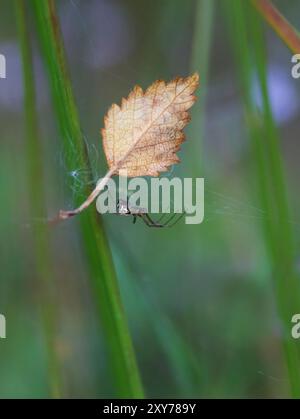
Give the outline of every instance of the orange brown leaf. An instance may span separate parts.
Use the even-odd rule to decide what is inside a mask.
[[[54,222],[72,217],[85,209],[94,201],[113,175],[125,175],[129,177],[142,176],[158,176],[160,172],[167,171],[170,166],[180,161],[176,154],[185,138],[183,129],[190,120],[189,110],[196,100],[194,93],[199,83],[199,77],[197,73],[185,78],[177,78],[168,83],[161,80],[155,81],[144,93],[141,87],[136,86],[126,99],[122,100],[121,108],[115,104],[111,106],[105,118],[105,126],[102,132],[104,149],[109,169],[104,178],[100,179],[95,188],[84,202],[77,208],[71,211],[60,211]]]
[[[114,174],[119,174],[125,171],[128,177],[143,176],[158,176],[160,172],[167,171],[170,166],[180,161],[176,154],[185,138],[183,129],[190,120],[189,109],[194,103],[196,99],[194,92],[198,85],[199,79],[198,73],[186,78],[177,78],[166,84],[163,80],[155,81],[144,93],[141,87],[136,86],[126,99],[122,100],[121,108],[115,104],[111,106],[105,118],[105,127],[102,131],[104,149],[109,168],[114,170]]]

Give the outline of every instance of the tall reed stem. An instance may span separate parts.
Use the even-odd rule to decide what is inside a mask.
[[[253,4],[261,15],[265,20],[275,31],[285,44],[289,47],[292,52],[296,53],[300,53],[300,36],[298,32],[285,18],[269,0],[251,0]]]
[[[45,219],[46,215],[45,197],[44,192],[42,154],[37,116],[36,96],[34,78],[34,72],[32,60],[32,53],[24,0],[15,0],[15,9],[21,50],[23,69],[24,102],[26,133],[26,145],[28,169],[28,185],[31,217],[34,219]],[[32,227],[32,232],[33,246],[36,264],[36,276],[39,278],[37,283],[40,309],[43,321],[47,346],[48,358],[48,366],[51,392],[53,397],[60,397],[62,394],[62,388],[58,356],[55,347],[55,303],[53,297],[53,278],[54,280],[48,224],[40,222],[33,222]]]
[[[122,303],[117,280],[110,250],[100,216],[96,212],[95,208],[90,208],[80,215],[80,226],[90,272],[89,277],[105,330],[109,354],[114,374],[118,397],[131,398],[143,398],[143,391],[126,317]],[[35,17],[36,26],[52,93],[54,108],[57,118],[66,155],[66,162],[69,170],[73,170],[74,166],[79,165],[87,169],[87,173],[91,173],[88,160],[70,80],[68,74],[64,49],[59,22],[56,12],[54,0],[32,0],[31,2]],[[79,204],[80,197],[76,196],[75,205]],[[90,193],[88,185],[85,190],[86,196]],[[74,157],[73,147],[77,151]],[[88,184],[90,179],[86,178]]]
[[[236,0],[233,5],[229,2],[230,18],[230,23],[243,92],[246,118],[257,170],[257,181],[262,207],[267,215],[264,220],[264,235],[273,277],[278,311],[282,326],[281,335],[291,388],[293,397],[300,397],[300,354],[299,347],[291,335],[291,320],[293,315],[298,312],[300,305],[299,279],[295,267],[295,250],[293,232],[290,221],[286,187],[277,128],[274,122],[268,92],[266,54],[261,24],[252,8],[242,0]],[[253,97],[252,87],[255,73],[258,78],[258,84],[262,99],[262,106],[260,111],[258,109]]]

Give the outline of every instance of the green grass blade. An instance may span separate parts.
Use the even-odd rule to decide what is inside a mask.
[[[256,163],[257,177],[261,202],[264,210],[268,215],[264,221],[265,240],[274,281],[278,312],[282,322],[282,340],[293,397],[300,397],[300,358],[297,343],[291,336],[291,318],[296,313],[300,303],[299,279],[295,269],[295,252],[293,232],[289,220],[289,212],[282,159],[279,144],[278,132],[273,119],[269,98],[267,83],[267,71],[266,54],[264,48],[264,40],[259,20],[247,3],[240,1],[227,2],[227,12],[232,33],[232,40],[236,55],[243,94],[247,123]],[[262,109],[258,111],[252,92],[252,86],[254,70],[257,76],[262,99]]]
[[[119,237],[116,237],[112,244],[116,270],[122,274],[122,282],[121,287],[129,302],[132,301],[132,316],[137,317],[150,327],[154,331],[154,336],[158,343],[166,359],[166,363],[172,375],[178,391],[178,397],[188,398],[197,397],[201,394],[201,387],[207,376],[207,369],[199,360],[197,354],[189,345],[185,340],[177,326],[173,321],[163,310],[160,306],[155,295],[153,295],[150,289],[142,286],[141,279],[145,273],[138,268],[130,251],[127,249],[125,254]]]
[[[193,160],[195,168],[198,173],[199,167],[199,159],[201,166],[202,156],[202,142],[204,130],[204,111],[208,80],[209,61],[212,41],[212,32],[214,17],[215,4],[214,0],[199,0],[196,4],[194,29],[190,67],[191,69],[191,73],[198,71],[200,76],[200,82],[199,99],[191,111],[193,122],[187,131],[189,136],[193,139],[195,146],[193,154],[195,157]]]
[[[277,34],[288,47],[290,50],[296,54],[300,52],[300,36],[296,29],[291,25],[269,0],[252,0],[253,4],[261,15],[265,20],[274,30]]]
[[[128,398],[143,398],[143,392],[132,343],[129,332],[126,316],[122,304],[119,289],[110,251],[100,217],[96,212],[95,208],[89,208],[79,218],[90,271],[90,278],[95,297],[99,308],[106,333],[108,347],[117,387],[117,396]],[[72,88],[67,69],[64,48],[54,2],[50,0],[46,1],[32,0],[32,4],[36,20],[36,25],[52,92],[54,107],[56,113],[67,158],[66,159],[67,166],[71,170],[77,165],[88,168],[89,164],[81,131],[79,119],[73,95]],[[70,149],[70,139],[77,153],[75,162],[73,161],[74,155]],[[79,197],[76,197],[74,204],[76,207],[79,203]],[[87,186],[86,195],[90,192]]]
[[[24,0],[15,0],[15,9],[21,50],[23,70],[24,102],[26,133],[26,143],[28,174],[28,183],[29,199],[31,207],[31,214],[35,217],[43,219],[46,215],[45,197],[44,193],[42,155],[39,133],[37,118],[36,98],[31,46]],[[47,225],[43,223],[33,223],[32,241],[36,262],[36,273],[38,280],[37,287],[39,288],[40,304],[40,308],[44,327],[47,346],[48,358],[48,368],[50,380],[50,387],[53,398],[62,396],[61,380],[58,357],[55,348],[55,315],[53,298],[50,302],[51,291],[53,284],[53,267],[51,258],[50,239]]]
[[[267,65],[265,57],[267,55],[263,38],[261,23],[256,13],[250,11],[248,14],[251,40],[253,44],[254,57],[262,99],[263,129],[265,136],[265,155],[269,155],[269,182],[270,198],[273,204],[272,209],[273,221],[269,228],[272,229],[275,240],[273,244],[273,254],[274,278],[276,282],[277,303],[279,312],[283,321],[283,334],[284,346],[290,377],[293,396],[300,397],[300,353],[296,343],[290,334],[292,316],[297,313],[300,305],[300,299],[299,278],[295,268],[295,261],[296,253],[293,232],[290,222],[290,214],[287,196],[286,183],[284,173],[284,166],[281,158],[279,134],[273,118],[269,96],[267,82]]]

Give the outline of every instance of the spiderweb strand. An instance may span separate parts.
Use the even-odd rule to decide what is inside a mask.
[[[68,211],[62,210],[60,210],[57,216],[50,220],[50,224],[55,224],[59,222],[70,218],[80,213],[88,207],[97,197],[107,184],[109,180],[115,172],[115,168],[112,168],[112,169],[108,171],[104,178],[103,178],[99,181],[94,189],[85,201],[77,208],[73,210]]]

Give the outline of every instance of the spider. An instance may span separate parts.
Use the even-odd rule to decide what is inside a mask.
[[[165,218],[166,214],[164,214],[156,221],[152,219],[145,208],[133,207],[128,205],[128,201],[122,200],[117,201],[117,214],[119,215],[128,216],[132,215],[134,225],[136,222],[138,217],[142,219],[145,224],[149,227],[159,228],[166,227],[172,227],[182,218],[185,213],[180,214],[176,220],[177,213],[172,214],[163,224],[162,221]]]

